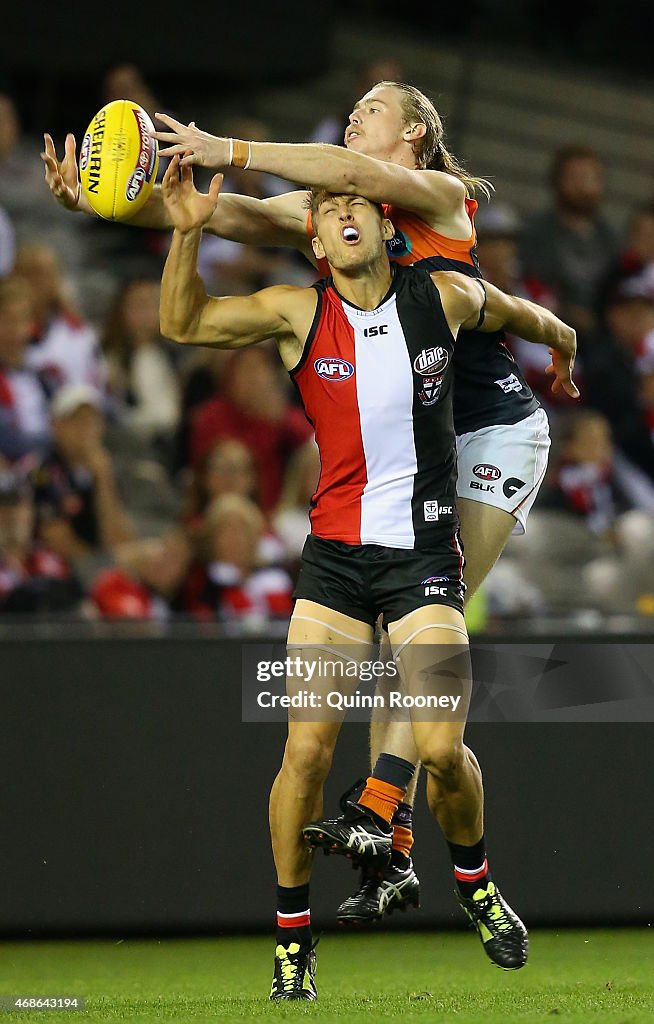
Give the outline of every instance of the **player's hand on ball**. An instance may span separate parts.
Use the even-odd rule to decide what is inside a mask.
[[[175,155],[171,161],[162,182],[162,192],[164,203],[174,228],[183,233],[202,227],[211,217],[216,209],[223,178],[223,174],[217,174],[213,177],[207,194],[198,192],[194,185],[191,164],[183,165],[179,155]]]
[[[154,118],[172,129],[167,132],[154,132],[153,137],[161,143],[170,143],[167,149],[160,149],[160,156],[169,156],[182,155],[182,165],[195,164],[206,167],[219,167],[229,164],[229,140],[219,138],[198,129],[194,122],[186,125],[165,114],[156,113]]]
[[[79,203],[81,191],[76,158],[76,145],[74,136],[70,134],[66,135],[64,160],[58,162],[53,139],[49,134],[44,134],[44,151],[40,154],[45,166],[45,181],[53,195],[63,206],[70,210],[77,210]]]

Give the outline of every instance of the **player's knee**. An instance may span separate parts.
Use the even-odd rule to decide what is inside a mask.
[[[287,742],[284,760],[287,768],[297,775],[315,782],[319,782],[325,779],[330,769],[333,753],[333,743],[318,734],[313,732],[305,734],[296,734],[289,738]]]
[[[454,782],[458,777],[463,767],[464,753],[464,747],[462,741],[458,740],[447,743],[436,741],[426,744],[424,749],[419,752],[422,763],[427,772],[443,783]]]

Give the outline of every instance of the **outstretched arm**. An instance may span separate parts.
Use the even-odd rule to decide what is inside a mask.
[[[161,150],[162,155],[190,153],[184,161],[210,167],[226,167],[231,164],[273,174],[292,182],[301,182],[312,188],[323,188],[333,193],[361,195],[373,201],[395,204],[419,214],[430,222],[450,218],[455,210],[463,204],[466,188],[459,179],[440,171],[412,169],[326,144],[284,144],[242,141],[214,136],[200,130],[193,124],[185,125],[167,115],[155,114],[156,119],[167,125],[170,130],[154,133],[155,139],[169,144],[167,149]]]
[[[502,330],[531,342],[547,345],[552,356],[552,362],[546,372],[555,377],[552,383],[552,393],[564,391],[573,398],[579,398],[579,392],[572,379],[576,350],[576,332],[547,309],[531,301],[507,294],[487,282],[465,276],[458,273],[439,272],[431,275],[442,296],[447,295],[444,305],[447,318],[453,327],[455,323],[464,330],[478,329],[485,332],[495,332]],[[484,315],[481,326],[479,320],[483,309]]]
[[[229,240],[247,244],[272,247],[287,246],[298,249],[314,262],[306,226],[306,191],[296,191],[264,200],[260,200],[247,196],[228,194],[219,196],[214,213],[204,226],[204,230]],[[67,209],[96,216],[81,190],[77,166],[75,137],[70,134],[66,137],[64,157],[59,162],[52,137],[46,133],[44,137],[44,151],[40,154],[45,166],[45,181],[56,200]],[[147,202],[129,222],[133,226],[158,229],[169,229],[172,225],[164,203],[161,187],[156,184]]]
[[[160,305],[161,334],[181,343],[203,344],[226,348],[243,347],[273,336],[284,337],[292,333],[289,324],[279,310],[285,293],[297,290],[280,287],[270,288],[250,296],[221,298],[209,296],[197,271],[197,260],[203,223],[211,217],[217,203],[222,175],[214,176],[208,194],[201,194],[194,188],[191,167],[179,168],[179,157],[174,157],[163,180],[162,191],[167,212],[175,229],[172,242],[163,272]]]

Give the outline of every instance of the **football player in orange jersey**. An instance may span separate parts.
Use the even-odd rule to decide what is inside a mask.
[[[489,196],[489,183],[468,174],[446,147],[442,122],[432,102],[413,86],[382,81],[355,104],[345,131],[345,148],[320,144],[297,145],[247,142],[213,136],[162,115],[168,131],[156,133],[159,140],[170,144],[163,154],[187,153],[186,161],[207,166],[233,165],[267,172],[331,192],[357,194],[385,204],[396,231],[387,244],[388,257],[404,265],[417,263],[431,270],[452,269],[477,277],[474,228],[475,190]],[[455,414],[459,467],[457,498],[466,563],[465,576],[468,598],[477,590],[514,530],[521,533],[545,471],[549,444],[548,421],[498,334],[494,345],[474,332],[464,332],[455,354]],[[235,241],[272,246],[292,245],[313,260],[304,190],[264,200],[222,193],[204,229]],[[418,884],[410,857],[412,843],[411,810],[417,772],[413,784],[398,810],[394,826],[394,860],[383,879],[364,876],[360,890],[338,909],[341,921],[371,921],[404,902],[403,892],[416,898]],[[70,208],[90,211],[79,187],[73,136],[67,136],[64,161],[58,163],[51,137],[45,136],[46,179],[55,197]],[[371,727],[371,765],[384,752],[416,763],[416,754],[408,723],[385,720]],[[158,186],[147,204],[130,223],[147,227],[171,226]]]

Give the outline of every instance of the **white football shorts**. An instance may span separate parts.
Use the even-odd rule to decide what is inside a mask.
[[[545,412],[541,407],[518,423],[493,425],[457,436],[458,472],[457,495],[505,510],[516,518],[513,534],[525,534],[528,514],[535,500],[546,471],[550,446],[549,423]]]

